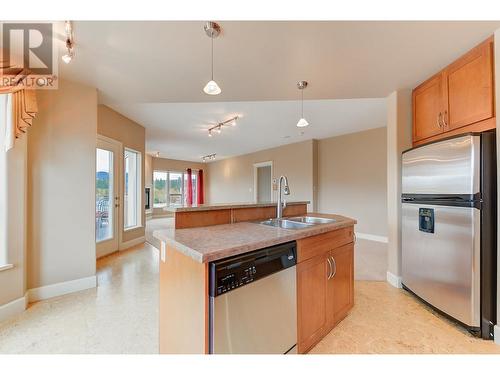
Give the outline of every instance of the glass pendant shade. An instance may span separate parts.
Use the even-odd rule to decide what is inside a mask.
[[[309,124],[306,120],[305,118],[302,118],[298,121],[297,126],[298,127],[305,127],[309,125]]]
[[[213,80],[210,80],[206,85],[203,90],[206,94],[211,95],[217,95],[221,93],[221,90],[217,83]]]
[[[63,62],[67,64],[68,64],[72,61],[72,57],[73,57],[72,53],[68,52],[68,54],[63,55],[62,58]]]

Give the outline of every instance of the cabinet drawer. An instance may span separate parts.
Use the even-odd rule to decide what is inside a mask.
[[[347,244],[353,242],[354,230],[354,226],[340,229],[314,236],[298,240],[297,241],[297,256],[298,262],[301,262],[323,253]]]

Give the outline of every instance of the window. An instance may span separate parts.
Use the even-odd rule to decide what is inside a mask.
[[[153,187],[153,200],[154,198],[153,207],[156,208],[160,208],[168,206],[180,206],[187,203],[187,173],[183,172],[165,171],[153,171],[153,178],[154,182]],[[197,171],[192,171],[193,191],[193,203],[197,203],[197,188],[196,184],[197,180]]]
[[[129,229],[141,226],[142,206],[141,165],[141,154],[133,150],[125,149],[124,156],[124,212],[124,229]]]
[[[114,180],[113,171],[113,152],[100,148],[96,148],[96,207],[95,224],[96,242],[100,242],[114,238],[113,237],[113,225],[114,219],[113,214],[114,201],[113,203],[114,193],[113,195],[114,189],[113,184]]]
[[[153,176],[154,182],[153,191],[153,195],[154,199],[153,206],[155,208],[159,208],[167,206],[167,196],[168,198],[167,190],[168,172],[154,171]]]

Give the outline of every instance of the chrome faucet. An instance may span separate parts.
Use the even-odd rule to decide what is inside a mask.
[[[284,195],[290,195],[290,191],[288,183],[288,180],[286,176],[282,176],[279,178],[278,191],[277,212],[277,218],[282,218],[283,213],[283,209],[286,208],[286,202],[282,197],[282,182],[284,182]]]

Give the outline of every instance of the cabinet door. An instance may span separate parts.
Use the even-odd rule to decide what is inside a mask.
[[[443,132],[442,121],[443,111],[443,94],[442,75],[438,74],[418,87],[413,92],[413,141],[416,142],[416,141],[440,134]]]
[[[335,325],[346,316],[349,310],[353,307],[354,301],[353,295],[354,283],[354,244],[352,243],[330,251],[333,262],[333,268],[334,274],[329,283],[331,299],[333,319],[333,325]]]
[[[328,259],[331,252],[326,252],[302,262],[297,265],[297,311],[298,327],[297,334],[298,352],[303,353],[308,350],[323,337],[326,328],[328,323],[327,306],[328,275],[330,271],[328,264]]]
[[[447,68],[448,106],[449,113],[445,116],[446,124],[445,131],[459,128],[480,121],[490,118],[494,116],[493,91],[492,41],[487,41],[472,50]]]

